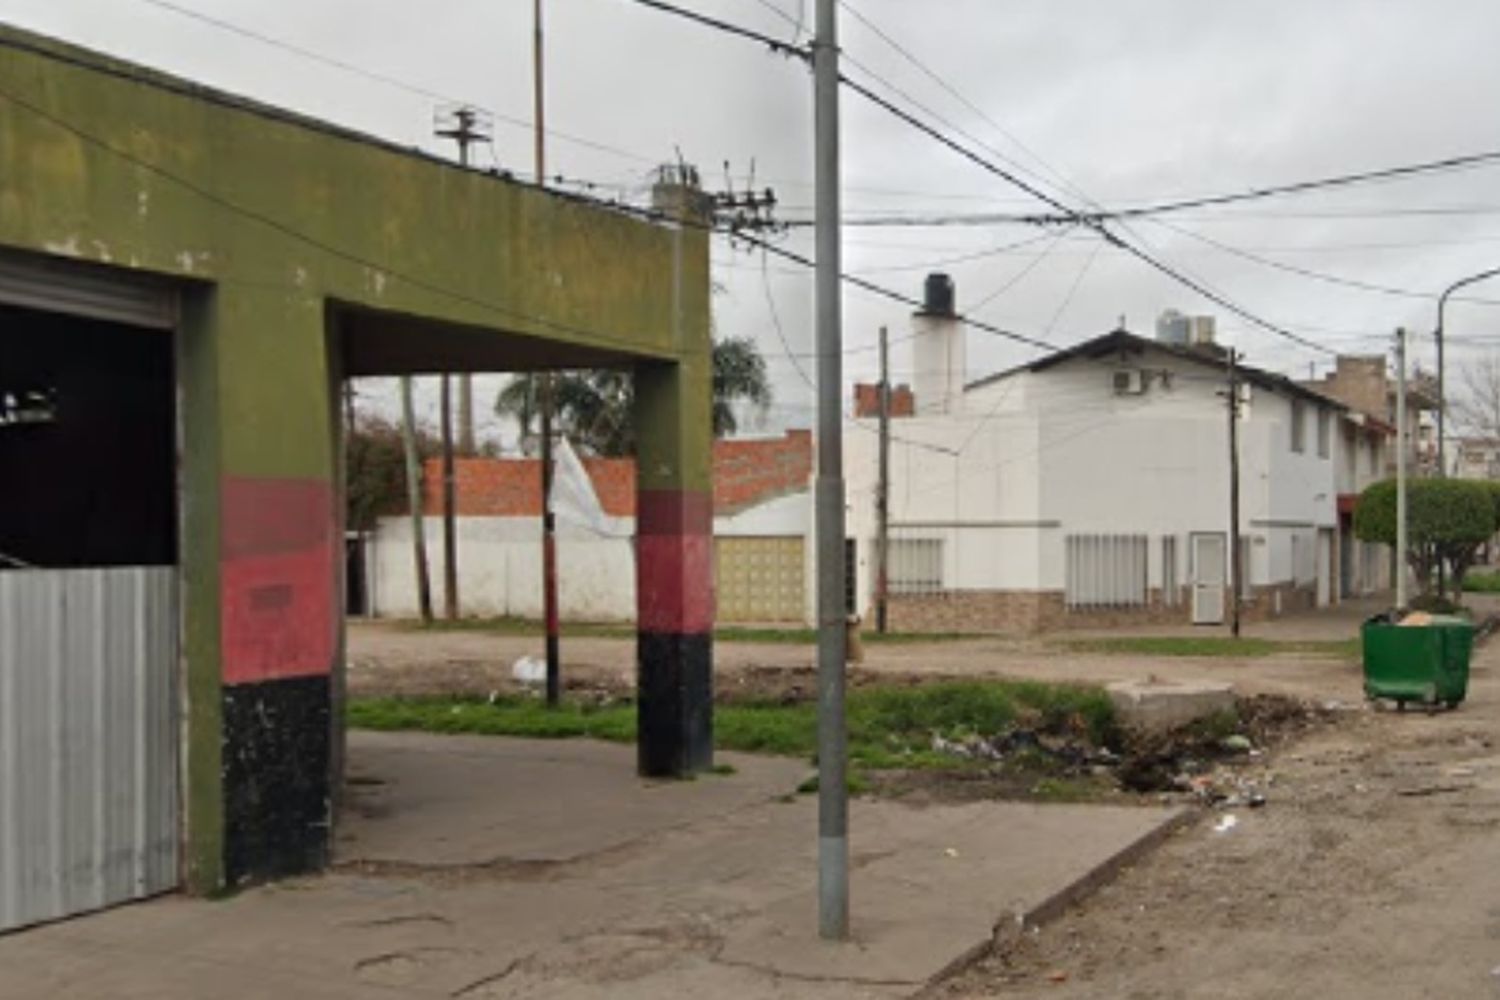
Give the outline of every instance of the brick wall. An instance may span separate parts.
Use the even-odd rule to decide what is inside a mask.
[[[1147,604],[1138,608],[1067,609],[1062,591],[956,591],[933,595],[893,595],[888,606],[890,629],[901,632],[978,634],[987,633],[1028,633],[1141,626],[1191,625],[1191,590],[1184,586],[1178,604],[1165,605],[1160,589],[1150,589]],[[1281,593],[1281,615],[1313,609],[1316,605],[1315,587],[1280,584],[1254,588],[1251,597],[1242,605],[1241,620],[1246,622],[1265,621],[1275,617],[1275,594]],[[874,619],[872,611],[864,618],[868,622]]]
[[[854,387],[854,416],[865,418],[874,418],[879,416],[879,388],[877,384],[857,383]],[[891,417],[912,417],[915,412],[915,404],[914,395],[910,386],[906,384],[898,384],[891,388]]]
[[[807,487],[812,468],[812,438],[809,430],[793,430],[776,439],[723,440],[715,442],[713,471],[715,511],[728,514]],[[537,459],[461,458],[455,460],[455,495],[457,516],[539,516],[541,511],[541,465]],[[629,517],[635,514],[636,472],[634,459],[585,458],[581,460],[607,515]],[[424,469],[424,499],[427,515],[438,516],[442,509],[442,475],[440,459],[428,459]]]

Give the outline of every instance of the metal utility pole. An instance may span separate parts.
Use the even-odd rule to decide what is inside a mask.
[[[433,618],[430,582],[425,542],[424,507],[422,494],[420,462],[416,440],[413,395],[413,380],[411,376],[401,376],[401,389],[403,416],[402,434],[408,501],[412,525],[414,568],[417,585],[420,615],[424,623],[430,623]]]
[[[1437,441],[1438,477],[1447,477],[1445,457],[1445,425],[1446,409],[1444,350],[1444,318],[1446,303],[1453,293],[1468,285],[1500,275],[1500,268],[1492,268],[1458,280],[1444,290],[1439,298],[1437,324],[1434,335],[1437,355],[1438,425]]]
[[[890,489],[889,478],[891,397],[888,360],[888,330],[883,325],[880,330],[879,346],[880,379],[878,388],[879,434],[878,478],[876,500],[877,523],[876,558],[876,616],[877,632],[885,634],[888,627],[888,605],[889,499]]]
[[[546,689],[547,705],[555,708],[560,702],[560,646],[555,521],[551,501],[554,469],[552,427],[554,403],[554,380],[550,372],[540,376],[539,396],[541,429],[540,460],[542,472],[543,596],[545,625]],[[536,184],[540,187],[545,186],[545,113],[543,8],[541,0],[534,0],[533,64],[534,76],[534,148]]]
[[[453,620],[459,617],[456,522],[454,442],[452,421],[451,376],[445,372],[440,377],[440,419],[442,480],[442,525],[444,561],[444,610],[446,618]],[[435,135],[455,140],[458,145],[461,166],[468,167],[470,162],[469,152],[471,145],[488,138],[488,125],[477,109],[467,106],[438,110]],[[474,453],[472,378],[469,373],[460,374],[460,444],[467,455]]]
[[[1244,568],[1242,564],[1240,533],[1240,507],[1238,426],[1240,398],[1237,351],[1231,347],[1228,353],[1228,375],[1227,400],[1228,404],[1229,484],[1231,593],[1230,597],[1231,619],[1231,635],[1237,638],[1240,634],[1241,597]]]
[[[819,932],[825,940],[845,940],[848,936],[847,739],[845,721],[846,614],[845,603],[845,502],[842,466],[842,372],[839,111],[839,60],[836,0],[817,0],[813,61],[814,65],[817,400],[818,438],[815,488],[818,596]]]
[[[1397,399],[1396,403],[1397,441],[1397,535],[1395,569],[1395,601],[1397,609],[1404,609],[1406,605],[1407,529],[1407,456],[1408,450],[1406,404],[1406,328],[1398,328],[1396,334]]]
[[[476,108],[461,106],[449,112],[440,112],[438,125],[435,131],[438,136],[455,139],[459,147],[460,163],[466,167],[470,164],[469,150],[471,145],[488,137],[487,125]],[[459,413],[458,448],[463,455],[472,456],[476,453],[472,374],[463,373],[458,376]]]
[[[440,378],[440,416],[442,487],[442,522],[444,614],[448,620],[456,620],[459,612],[458,604],[455,475],[450,376],[445,373]]]

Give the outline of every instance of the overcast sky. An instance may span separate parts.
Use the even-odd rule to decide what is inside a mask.
[[[849,75],[895,86],[944,129],[967,132],[1069,203],[1115,206],[1168,197],[1214,193],[1498,149],[1500,4],[1483,0],[1263,0],[1235,3],[1170,0],[1064,3],[1053,0],[847,0],[968,101],[963,104],[849,13],[842,20]],[[166,10],[163,0],[0,0],[0,19],[416,146],[452,154],[430,136],[435,93],[471,102],[495,112],[494,163],[530,171],[530,0],[169,0],[174,4],[404,83],[394,87]],[[738,185],[755,165],[757,185],[776,189],[785,219],[811,217],[810,77],[799,63],[624,0],[547,0],[549,171],[642,199],[652,164],[680,156],[699,166],[709,187],[723,188],[726,162]],[[1398,324],[1423,334],[1417,358],[1430,358],[1436,293],[1452,280],[1500,263],[1500,166],[1184,214],[1131,224],[1130,237],[1256,314],[1339,351],[1384,352]],[[941,267],[957,279],[960,310],[1061,347],[1125,323],[1146,334],[1162,308],[1217,314],[1222,338],[1241,347],[1255,365],[1302,375],[1329,359],[1261,331],[1084,233],[1043,236],[1023,226],[850,227],[846,231],[845,268],[914,295],[926,270]],[[845,208],[848,218],[948,215],[1037,208],[1017,191],[847,93],[844,98]],[[811,349],[811,277],[798,267],[715,243],[718,332],[757,338],[770,362],[778,395],[770,426],[808,425],[810,395],[775,328],[798,355]],[[848,376],[870,376],[876,328],[885,323],[897,338],[909,328],[905,309],[851,289],[845,299]],[[680,0],[683,5],[789,39],[796,30],[807,0]],[[1500,343],[1500,314],[1492,304],[1453,305],[1448,320],[1457,364]],[[975,378],[1035,353],[971,330],[968,373]],[[1420,294],[1361,291],[1289,273],[1208,245],[1192,234],[1287,265]],[[910,378],[909,343],[892,351],[896,378]],[[809,252],[807,234],[792,234],[786,246]],[[1473,292],[1500,302],[1500,282]],[[1012,250],[975,258],[975,252],[1030,241]]]

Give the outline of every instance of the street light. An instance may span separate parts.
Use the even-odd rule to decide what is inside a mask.
[[[1446,401],[1444,374],[1444,312],[1447,301],[1454,292],[1469,285],[1495,276],[1500,275],[1500,266],[1474,274],[1459,280],[1448,287],[1439,297],[1437,326],[1434,334],[1437,354],[1438,424],[1437,443],[1438,473],[1439,477],[1446,477],[1445,451],[1445,431]]]

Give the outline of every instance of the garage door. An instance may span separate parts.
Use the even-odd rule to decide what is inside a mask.
[[[806,613],[805,596],[805,572],[803,538],[787,537],[716,538],[716,577],[719,621],[725,622],[752,623],[765,622],[804,622]]]

